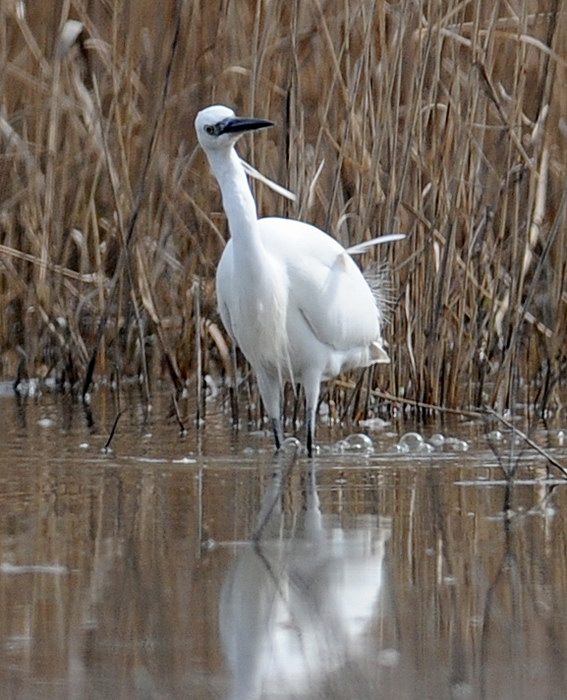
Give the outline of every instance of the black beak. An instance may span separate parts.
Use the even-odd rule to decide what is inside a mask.
[[[270,127],[275,125],[270,120],[242,117],[228,117],[217,125],[219,134],[230,133],[241,133]]]

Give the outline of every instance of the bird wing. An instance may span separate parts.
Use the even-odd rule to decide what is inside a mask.
[[[346,351],[370,345],[381,340],[380,329],[380,313],[370,289],[361,272],[345,249],[336,241],[319,229],[303,222],[273,217],[258,220],[260,232],[265,249],[282,263],[287,272],[289,287],[289,311],[297,309],[313,333],[319,341],[337,350]]]

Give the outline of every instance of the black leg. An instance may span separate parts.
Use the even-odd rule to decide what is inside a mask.
[[[272,418],[272,427],[274,435],[276,450],[279,450],[283,444],[284,438],[281,419],[276,418]]]
[[[321,375],[309,375],[304,378],[303,386],[306,399],[306,444],[308,457],[312,458],[314,453],[315,443],[316,417],[319,398]]]
[[[311,458],[313,457],[314,438],[314,425],[315,421],[311,411],[308,411],[306,428],[307,428],[306,444],[308,457]]]

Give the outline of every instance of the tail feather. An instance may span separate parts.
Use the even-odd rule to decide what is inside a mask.
[[[390,363],[390,358],[383,346],[381,341],[375,341],[370,344],[370,356],[372,363]]]

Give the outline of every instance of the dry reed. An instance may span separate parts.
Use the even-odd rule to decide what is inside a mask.
[[[195,142],[192,121],[197,110],[216,101],[233,105],[241,113],[273,118],[279,127],[242,144],[243,153],[261,171],[299,194],[293,206],[259,185],[256,191],[260,213],[295,216],[324,227],[345,245],[391,231],[408,233],[407,240],[380,251],[391,272],[395,301],[386,333],[393,362],[359,385],[338,383],[328,390],[329,405],[356,417],[367,411],[373,387],[411,404],[459,408],[489,405],[501,411],[527,405],[541,412],[561,407],[561,378],[566,365],[567,137],[567,15],[560,1],[506,3],[382,1],[235,2],[91,3],[80,1],[29,3],[12,1],[0,6],[0,377],[50,376],[63,388],[88,391],[92,381],[139,375],[149,399],[155,378],[166,378],[177,393],[197,378],[199,398],[205,376],[230,376],[232,359],[215,308],[213,274],[227,234],[218,192]],[[77,36],[66,23],[70,18],[83,23]]]

